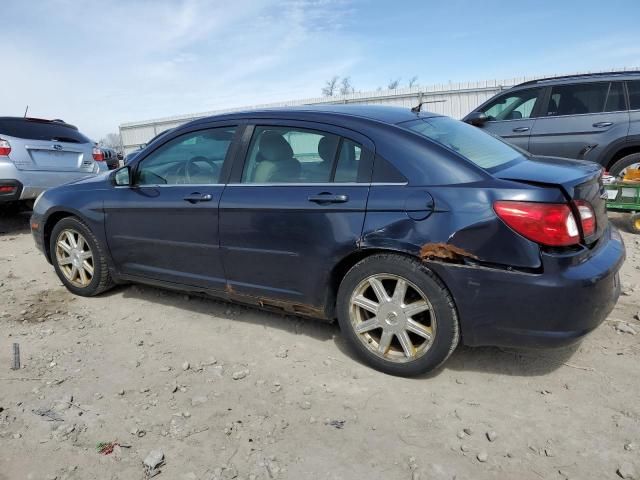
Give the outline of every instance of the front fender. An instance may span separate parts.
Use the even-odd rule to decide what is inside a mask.
[[[96,190],[65,188],[49,190],[43,194],[34,207],[33,218],[38,220],[43,249],[48,261],[51,261],[48,245],[50,234],[56,222],[63,217],[74,216],[82,220],[90,229],[105,248],[107,244],[106,237],[104,215],[104,199],[103,190]]]

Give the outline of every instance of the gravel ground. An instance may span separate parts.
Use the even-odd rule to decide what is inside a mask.
[[[159,472],[159,479],[454,479],[593,479],[640,478],[640,319],[640,237],[624,233],[629,256],[622,272],[624,294],[608,320],[576,347],[560,350],[522,351],[487,348],[459,348],[440,371],[418,379],[393,378],[371,370],[354,359],[341,340],[337,326],[285,316],[142,286],[119,287],[95,299],[74,297],[62,287],[53,270],[35,248],[28,229],[28,215],[0,218],[0,479],[142,479]],[[160,450],[165,462],[152,473],[142,462],[154,450]],[[22,369],[11,371],[13,342],[21,344]],[[97,443],[116,443],[109,455],[97,452]]]

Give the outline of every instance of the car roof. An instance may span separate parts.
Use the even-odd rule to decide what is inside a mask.
[[[283,107],[235,112],[201,118],[190,123],[202,123],[213,120],[253,118],[290,118],[316,120],[321,120],[325,117],[330,118],[341,117],[345,118],[354,117],[389,124],[396,124],[420,118],[439,116],[438,114],[427,112],[413,113],[410,108],[393,106],[361,104],[330,105],[312,105],[292,107]]]
[[[69,124],[60,119],[53,119],[53,120],[37,118],[29,117],[4,116],[0,117],[0,122],[4,121],[21,122],[19,121],[50,124],[54,124],[63,126],[78,130],[75,125]]]
[[[575,83],[583,83],[596,81],[633,80],[640,80],[640,71],[612,71],[610,72],[588,73],[584,74],[570,75],[544,78],[525,82],[515,86],[512,88],[531,87]]]

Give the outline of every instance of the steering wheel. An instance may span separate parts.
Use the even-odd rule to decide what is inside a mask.
[[[199,162],[204,162],[209,163],[209,161],[206,157],[202,156],[195,156],[188,160],[176,170],[176,176],[183,176],[185,184],[192,184],[192,178],[197,176],[202,173],[202,169],[195,164]],[[178,181],[177,183],[183,183]]]

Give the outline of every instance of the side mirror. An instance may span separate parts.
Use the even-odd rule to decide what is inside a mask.
[[[474,126],[481,126],[489,120],[489,119],[485,113],[476,111],[469,114],[464,120],[465,122],[470,124]]]
[[[113,177],[113,181],[116,186],[131,186],[131,173],[129,165],[119,169],[114,172]]]

